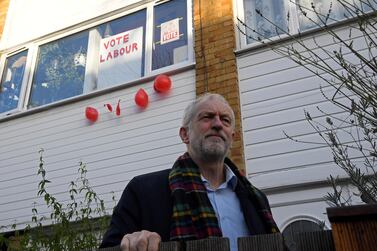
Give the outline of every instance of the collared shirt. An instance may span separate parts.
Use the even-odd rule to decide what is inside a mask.
[[[248,228],[245,221],[243,213],[241,209],[239,200],[234,190],[237,184],[237,178],[228,166],[226,166],[226,180],[216,189],[211,188],[210,183],[203,176],[201,177],[207,190],[208,197],[217,216],[218,221],[224,237],[228,237],[230,242],[230,247],[231,251],[237,251],[237,238],[246,236],[250,235]]]

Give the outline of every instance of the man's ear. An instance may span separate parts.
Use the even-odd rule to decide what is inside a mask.
[[[184,127],[180,127],[179,134],[183,143],[188,144],[189,142],[188,129]]]

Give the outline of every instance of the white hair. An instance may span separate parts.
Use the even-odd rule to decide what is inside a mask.
[[[182,127],[187,128],[191,128],[191,124],[194,117],[196,115],[197,109],[200,103],[215,99],[216,100],[223,102],[225,104],[230,108],[231,112],[231,122],[234,129],[235,125],[235,117],[234,112],[227,101],[222,95],[214,93],[204,93],[206,94],[200,96],[194,101],[188,105],[185,109],[182,123]]]

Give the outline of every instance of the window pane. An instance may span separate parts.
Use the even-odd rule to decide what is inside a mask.
[[[152,61],[152,70],[158,69],[167,66],[184,61],[188,60],[188,49],[187,42],[188,44],[187,27],[187,4],[186,0],[175,0],[159,5],[154,8],[154,37]]]
[[[301,31],[317,27],[334,22],[339,21],[343,19],[352,17],[356,15],[362,8],[360,0],[342,0],[341,2],[337,1],[317,0],[296,0],[298,12],[299,24]],[[368,8],[363,5],[366,10]]]
[[[27,50],[11,56],[6,59],[5,65],[0,84],[0,113],[8,111],[17,108],[20,96],[20,91],[24,75],[25,67],[27,56]]]
[[[82,94],[85,74],[88,40],[88,32],[86,31],[40,46],[39,51],[36,68],[34,75],[28,107],[35,107],[78,95]]]
[[[100,34],[99,54],[99,68],[97,88],[101,89],[107,87],[121,84],[144,76],[145,40],[146,14],[145,9],[137,12],[101,25],[97,28]]]
[[[263,39],[272,37],[277,35],[283,33],[282,30],[287,31],[288,23],[288,13],[286,5],[288,1],[282,0],[244,0],[245,18],[246,27],[245,27],[247,38],[247,43],[255,42],[255,40]]]

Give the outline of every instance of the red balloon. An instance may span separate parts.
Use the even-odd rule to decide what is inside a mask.
[[[139,106],[143,108],[146,108],[149,102],[149,98],[147,93],[143,90],[145,89],[140,88],[136,94],[135,97],[135,103]]]
[[[166,92],[170,90],[172,85],[171,78],[170,80],[169,76],[161,74],[156,77],[154,81],[154,88],[156,92],[160,92],[161,93]]]
[[[92,122],[96,122],[98,118],[99,114],[97,110],[98,109],[96,109],[92,107],[86,107],[85,114],[86,118],[90,121]]]

